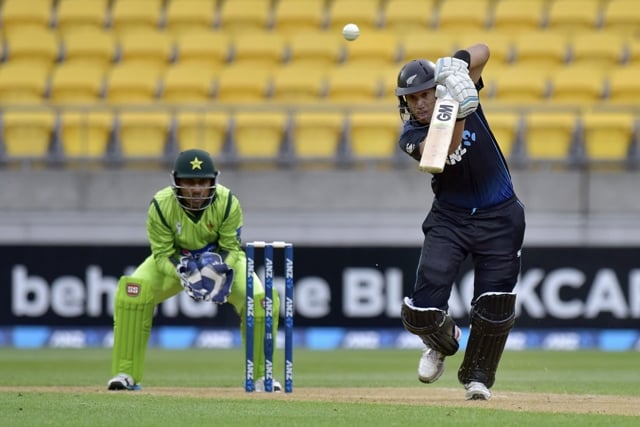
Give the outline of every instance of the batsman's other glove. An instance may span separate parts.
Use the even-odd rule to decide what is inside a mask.
[[[199,257],[198,262],[202,279],[203,300],[213,302],[217,304],[221,304],[225,303],[230,292],[234,276],[234,270],[227,265],[219,254],[211,252],[205,252]]]
[[[436,61],[434,74],[436,83],[445,84],[447,78],[452,75],[461,74],[467,74],[468,76],[469,71],[467,62],[461,59],[454,57],[442,57]]]

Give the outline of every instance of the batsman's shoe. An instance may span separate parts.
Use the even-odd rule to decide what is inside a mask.
[[[483,383],[479,382],[472,381],[472,382],[465,384],[464,386],[466,390],[466,400],[489,400],[492,395],[490,391]]]
[[[426,345],[426,349],[424,350],[419,362],[418,371],[418,377],[421,382],[426,383],[432,383],[438,380],[445,370],[445,356],[439,352]],[[459,341],[461,335],[461,331],[456,325],[454,332],[455,339]]]
[[[255,381],[255,383],[254,387],[256,392],[265,392],[265,379],[266,378],[262,377],[261,378]],[[282,387],[280,383],[276,380],[272,380],[272,388],[273,392],[280,392],[282,391]]]
[[[427,347],[423,352],[423,354],[419,361],[418,372],[418,377],[421,382],[426,383],[432,383],[438,380],[445,370],[445,356],[429,347]]]
[[[108,390],[140,390],[141,388],[140,384],[135,384],[135,382],[131,376],[127,374],[121,373],[111,379],[108,383]]]

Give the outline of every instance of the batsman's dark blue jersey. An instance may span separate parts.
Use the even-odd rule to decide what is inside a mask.
[[[458,207],[471,210],[488,208],[499,204],[515,196],[510,174],[505,159],[489,126],[481,107],[479,105],[477,110],[466,118],[462,142],[456,151],[447,157],[447,163],[442,173],[433,175],[431,184],[436,200]],[[429,127],[413,121],[408,121],[405,125],[399,140],[400,148],[415,159],[420,160],[419,144],[425,139]],[[477,86],[482,89],[481,81]]]

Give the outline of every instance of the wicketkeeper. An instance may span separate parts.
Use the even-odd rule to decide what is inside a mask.
[[[520,271],[521,253],[525,229],[524,208],[516,196],[507,163],[493,134],[479,102],[478,93],[483,87],[481,73],[489,58],[489,48],[483,44],[476,44],[449,57],[439,58],[435,64],[426,60],[416,60],[406,63],[399,72],[396,92],[404,128],[399,140],[399,147],[419,162],[440,86],[444,86],[460,106],[446,164],[442,172],[432,176],[430,182],[435,197],[431,209],[422,225],[424,239],[413,293],[404,300],[401,316],[405,329],[421,338],[425,345],[418,367],[418,377],[421,382],[432,383],[444,373],[445,357],[455,354],[459,346],[460,331],[448,312],[448,302],[454,281],[464,260],[470,256],[474,266],[474,290],[470,316],[470,334],[463,361],[458,371],[458,379],[465,386],[467,399],[489,399],[497,370],[509,333],[514,324],[516,296],[513,292]]]
[[[147,219],[147,233],[152,253],[131,275],[120,277],[115,297],[112,378],[108,383],[109,390],[135,390],[140,388],[146,350],[152,326],[153,315],[156,305],[183,291],[193,299],[204,304],[218,304],[231,303],[240,317],[244,319],[246,284],[246,257],[241,245],[242,211],[239,201],[228,188],[217,183],[218,172],[208,152],[192,148],[178,154],[171,176],[172,184],[157,192],[150,203]],[[255,319],[254,350],[255,391],[264,391],[264,351],[265,313],[263,305],[264,289],[258,276],[254,274]],[[274,291],[273,312],[279,314],[279,297]],[[278,326],[278,316],[274,315],[273,333],[275,337]],[[245,322],[241,321],[241,329],[244,343],[246,346]],[[281,391],[280,383],[273,380],[273,391]]]

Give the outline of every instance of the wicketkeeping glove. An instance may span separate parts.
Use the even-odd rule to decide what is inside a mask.
[[[460,74],[469,74],[468,66],[467,62],[461,59],[454,57],[442,57],[436,61],[434,74],[436,83],[445,84],[446,79],[451,75]]]
[[[186,293],[193,299],[197,301],[203,300],[202,285],[202,277],[196,261],[192,256],[185,256],[180,258],[180,262],[177,266],[176,269],[182,285]]]
[[[459,104],[457,119],[465,118],[471,114],[477,109],[479,102],[478,92],[473,81],[468,74],[453,74],[446,78],[444,84],[447,90],[451,95]]]
[[[219,304],[225,303],[230,292],[234,276],[234,270],[227,265],[219,254],[211,252],[204,252],[198,260],[198,264],[202,279],[202,288],[205,292],[203,295],[203,301],[210,301]]]

